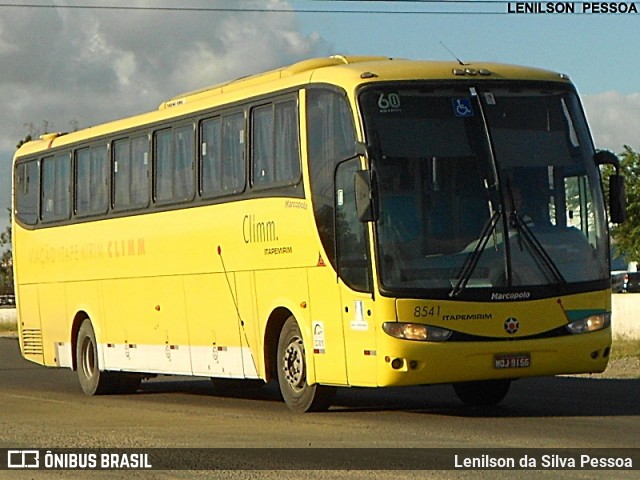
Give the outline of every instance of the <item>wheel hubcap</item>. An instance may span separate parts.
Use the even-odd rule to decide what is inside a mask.
[[[304,386],[306,380],[304,356],[304,350],[302,340],[298,338],[293,338],[287,348],[284,355],[283,368],[286,380],[294,390],[301,390]]]

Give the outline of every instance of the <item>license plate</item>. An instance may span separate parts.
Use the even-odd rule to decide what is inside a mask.
[[[502,354],[494,356],[494,369],[500,369],[526,368],[530,367],[531,361],[529,353],[518,353],[516,354]]]

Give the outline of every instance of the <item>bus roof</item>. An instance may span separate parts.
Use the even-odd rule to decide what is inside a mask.
[[[494,80],[517,80],[569,82],[567,75],[541,69],[496,63],[472,62],[463,64],[453,61],[428,61],[397,59],[378,56],[349,56],[336,55],[329,57],[308,59],[285,67],[257,74],[176,96],[160,104],[158,109],[147,113],[87,128],[71,133],[46,133],[36,140],[25,143],[15,155],[22,156],[96,137],[197,112],[206,108],[218,106],[282,89],[313,83],[324,83],[340,85],[349,92],[366,83],[399,80],[468,80],[473,78],[479,81]]]
[[[399,59],[379,56],[349,56],[335,55],[330,57],[308,59],[279,69],[242,78],[173,97],[160,105],[160,110],[203,100],[229,92],[270,83],[297,76],[303,77],[303,83],[314,81],[339,84],[347,88],[350,83],[357,85],[368,81],[426,79],[442,80],[477,76],[481,78],[512,80],[525,80],[568,81],[568,77],[551,71],[513,65],[490,63],[470,63],[462,64],[450,61],[426,61]]]

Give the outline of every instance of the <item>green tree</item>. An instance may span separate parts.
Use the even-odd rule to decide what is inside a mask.
[[[622,173],[625,178],[627,205],[627,214],[626,221],[621,224],[612,226],[611,231],[613,241],[617,246],[619,252],[623,252],[629,261],[640,261],[640,153],[633,151],[631,147],[624,145],[624,152],[618,155],[621,162]],[[607,168],[604,172],[604,184],[608,191],[608,175],[613,171]]]
[[[11,220],[9,225],[4,232],[0,233],[0,250],[2,250],[0,257],[0,294],[5,295],[14,293],[13,273],[12,262],[11,237]],[[10,219],[12,210],[8,209]],[[6,246],[10,247],[5,250]]]
[[[32,137],[29,133],[24,139],[20,140],[16,146],[16,149],[18,149],[24,144],[32,140]]]

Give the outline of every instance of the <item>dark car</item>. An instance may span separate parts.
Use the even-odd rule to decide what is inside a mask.
[[[626,284],[627,272],[623,271],[624,272],[611,272],[611,287],[613,293],[620,293],[624,292],[625,284]]]
[[[15,296],[11,295],[4,295],[0,296],[0,305],[7,305],[11,306],[15,305]]]
[[[640,272],[628,272],[625,278],[624,289],[625,292],[634,293],[640,293]]]

